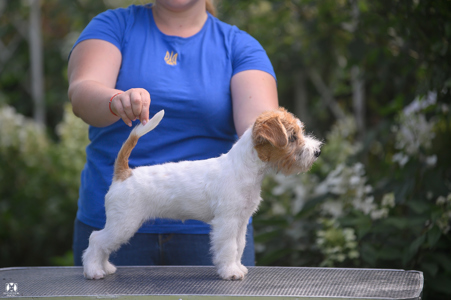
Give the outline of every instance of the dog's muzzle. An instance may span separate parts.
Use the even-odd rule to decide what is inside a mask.
[[[321,153],[321,151],[319,150],[317,151],[315,151],[314,154],[315,157],[319,157]]]

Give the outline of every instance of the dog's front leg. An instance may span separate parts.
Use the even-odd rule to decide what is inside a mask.
[[[242,280],[245,274],[237,263],[238,247],[238,237],[240,229],[240,220],[228,217],[215,218],[212,223],[211,241],[212,243],[213,261],[221,278],[225,280]]]
[[[247,222],[243,222],[239,228],[238,234],[237,237],[237,247],[238,249],[236,259],[236,263],[244,274],[248,274],[248,270],[244,265],[243,266],[241,261],[243,253],[245,248],[246,242]]]

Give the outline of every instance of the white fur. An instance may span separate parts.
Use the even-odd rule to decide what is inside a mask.
[[[154,129],[159,123],[162,119],[164,115],[164,110],[161,110],[156,114],[144,125],[140,124],[136,126],[133,130],[132,134],[137,134],[139,138],[140,137],[144,135]]]
[[[212,225],[211,242],[213,261],[221,278],[228,280],[241,280],[247,272],[247,268],[240,263],[245,245],[246,227],[249,219],[256,210],[261,200],[260,194],[262,181],[269,168],[267,163],[260,160],[254,147],[251,128],[250,127],[228,153],[212,159],[196,161],[187,161],[132,169],[132,175],[123,181],[113,181],[105,199],[107,221],[104,229],[91,234],[88,248],[83,255],[84,275],[90,279],[99,279],[117,270],[108,260],[109,255],[129,240],[146,220],[157,218],[166,218],[183,220],[194,219],[206,222]],[[306,143],[296,160],[299,165],[298,170],[307,171],[316,158],[313,153],[319,150],[320,142],[306,136]]]
[[[309,169],[316,160],[315,152],[319,150],[322,144],[320,141],[316,140],[313,136],[309,135],[304,137],[305,144],[302,151],[301,150],[299,162],[301,166],[301,172],[304,172]]]

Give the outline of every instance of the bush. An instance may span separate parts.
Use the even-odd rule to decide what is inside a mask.
[[[316,266],[414,269],[424,271],[426,283],[425,295],[433,293],[434,299],[451,296],[451,259],[448,254],[451,246],[450,234],[451,206],[451,165],[449,156],[451,129],[450,106],[436,103],[434,93],[427,100],[416,100],[401,112],[395,120],[388,120],[370,133],[365,141],[359,142],[356,138],[356,126],[351,117],[339,121],[328,133],[320,159],[309,173],[287,178],[277,175],[268,178],[264,186],[264,203],[255,218],[257,262],[262,265]]]
[[[51,141],[44,129],[39,127],[32,121],[25,118],[9,106],[0,107],[0,239],[2,243],[0,255],[0,267],[21,266],[51,265],[53,257],[64,255],[71,247],[72,233],[77,203],[80,172],[84,164],[84,148],[87,143],[87,127],[83,122],[71,114],[70,107],[66,107],[65,116],[58,129],[60,142]]]

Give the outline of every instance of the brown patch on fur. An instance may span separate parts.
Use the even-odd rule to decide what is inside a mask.
[[[115,181],[119,180],[120,181],[124,181],[132,175],[132,171],[129,166],[128,160],[133,149],[137,144],[139,137],[135,134],[131,134],[121,148],[116,159],[114,169],[114,175],[113,180]]]
[[[253,126],[253,136],[254,148],[256,149],[258,156],[262,161],[270,163],[273,167],[285,174],[293,173],[298,151],[304,146],[303,130],[299,125],[297,119],[283,108],[281,106],[278,110],[265,112],[258,117]]]

